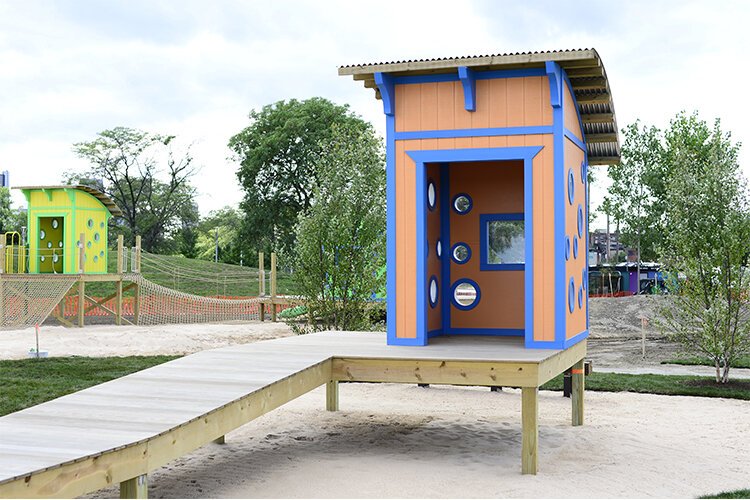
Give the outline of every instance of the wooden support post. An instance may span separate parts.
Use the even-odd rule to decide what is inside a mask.
[[[326,411],[339,411],[339,382],[335,380],[331,380],[326,383]]]
[[[85,263],[85,233],[80,233],[78,244],[79,248],[78,273],[84,273]]]
[[[141,236],[136,234],[135,241],[135,255],[133,261],[133,272],[137,273],[141,273]]]
[[[271,298],[272,299],[271,306],[271,316],[272,322],[277,322],[277,305],[274,300],[277,294],[277,266],[276,253],[272,251],[271,256],[270,284]]]
[[[5,272],[6,260],[6,247],[4,244],[0,244],[0,274]]]
[[[260,302],[259,305],[259,318],[261,322],[265,321],[265,304],[262,302]]]
[[[123,235],[118,235],[117,242],[117,261],[116,274],[122,274],[123,270],[123,263],[124,243],[124,239]]]
[[[575,364],[574,364],[571,370],[571,379],[572,384],[571,391],[572,415],[572,426],[579,426],[584,424],[584,393],[585,385],[584,360],[582,359]]]
[[[259,296],[263,296],[265,293],[265,274],[264,253],[259,251],[259,265],[258,269],[259,291]]]
[[[78,282],[78,301],[77,322],[79,327],[84,327],[85,307],[85,282],[81,276]]]
[[[538,387],[522,387],[522,474],[537,474],[538,449]]]
[[[122,278],[120,277],[116,283],[116,290],[115,313],[115,321],[117,325],[122,325],[122,313],[123,291],[123,287]]]
[[[225,435],[223,435],[213,441],[214,443],[222,445],[226,444],[225,437]]]
[[[140,309],[140,286],[135,282],[133,288],[134,293],[133,302],[133,310],[134,318],[133,322],[135,325],[139,325]]]
[[[144,474],[128,480],[124,481],[120,483],[120,499],[144,499],[148,498],[148,486],[147,475]]]

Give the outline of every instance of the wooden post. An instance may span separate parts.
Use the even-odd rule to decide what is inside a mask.
[[[123,261],[124,243],[124,239],[123,235],[118,235],[117,242],[117,265],[116,272],[118,275],[123,273]]]
[[[326,383],[326,411],[339,411],[339,382],[335,380],[332,380]]]
[[[123,286],[121,276],[116,283],[116,288],[115,317],[116,325],[122,325],[122,312],[123,290]]]
[[[583,425],[584,421],[584,391],[585,385],[584,364],[584,360],[582,359],[575,364],[574,364],[571,370],[572,384],[571,398],[572,406],[572,426],[578,426]]]
[[[4,244],[0,244],[0,274],[5,272],[6,260],[6,248]]]
[[[128,499],[132,498],[137,499],[143,499],[148,498],[148,486],[147,475],[144,474],[120,483],[120,499]]]
[[[263,252],[259,252],[259,266],[258,270],[259,290],[259,296],[263,296],[265,292],[265,283],[264,254]]]
[[[84,326],[85,304],[85,282],[81,276],[78,281],[78,311],[77,319],[79,328]]]
[[[522,474],[537,474],[538,450],[538,387],[522,387]]]
[[[265,319],[265,303],[261,302],[259,304],[259,318],[262,323]]]
[[[78,273],[84,273],[85,263],[85,234],[80,232],[79,241],[79,266]]]
[[[271,312],[272,322],[277,322],[277,306],[275,302],[277,291],[276,283],[277,275],[277,266],[276,253],[272,251],[271,256],[270,284],[271,298]]]
[[[133,271],[137,273],[141,273],[141,236],[136,234],[135,240],[135,244],[136,252],[133,264],[135,265]]]

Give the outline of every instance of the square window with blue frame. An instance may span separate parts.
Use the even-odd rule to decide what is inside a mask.
[[[511,214],[480,214],[480,236],[481,240],[480,251],[480,269],[484,271],[519,270],[525,270],[525,229],[523,213],[513,213]]]

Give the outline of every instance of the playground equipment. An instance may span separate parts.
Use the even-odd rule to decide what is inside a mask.
[[[276,255],[271,255],[270,295],[265,294],[265,271],[253,273],[259,280],[259,297],[240,300],[207,297],[181,292],[148,280],[141,273],[143,255],[140,236],[136,236],[133,249],[125,248],[122,235],[117,238],[115,270],[109,269],[108,224],[111,217],[122,214],[113,201],[103,193],[86,186],[20,186],[28,202],[29,251],[18,233],[7,233],[0,249],[0,328],[24,328],[40,323],[50,315],[66,326],[84,326],[85,317],[95,311],[113,316],[116,324],[138,324],[191,323],[236,320],[263,320],[268,307],[275,322],[278,309],[291,303],[290,299],[276,295]],[[111,283],[115,291],[105,297],[94,297],[86,292],[86,282]],[[158,261],[158,256],[144,254],[149,266]],[[74,302],[73,312],[66,305],[70,297]],[[227,279],[224,275],[223,283],[226,291]],[[261,253],[260,264],[262,270],[263,258]]]
[[[514,339],[528,350],[549,349],[565,352],[575,348],[580,355],[570,364],[556,366],[552,376],[568,370],[573,374],[573,424],[583,423],[583,361],[588,333],[588,275],[587,178],[589,164],[611,164],[619,161],[619,146],[614,108],[606,74],[596,50],[574,50],[350,65],[339,68],[339,75],[348,75],[374,89],[386,115],[387,223],[387,343],[391,345],[426,346],[444,336],[477,335]],[[538,384],[522,385],[523,441],[523,473],[536,473]],[[520,359],[524,350],[508,353],[507,362]],[[503,373],[497,373],[497,385],[505,385]]]

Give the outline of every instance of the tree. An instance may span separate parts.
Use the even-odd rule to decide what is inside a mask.
[[[217,234],[218,236],[218,261],[226,263],[239,264],[244,253],[245,258],[249,257],[250,251],[244,247],[241,239],[239,229],[241,225],[242,217],[238,210],[228,206],[212,212],[202,219],[198,227],[198,239],[196,247],[198,258],[213,261],[215,257],[217,246]]]
[[[655,259],[658,245],[662,234],[660,225],[663,213],[663,157],[664,153],[661,141],[661,132],[655,127],[641,126],[640,122],[636,121],[622,130],[625,138],[621,153],[622,157],[621,163],[617,165],[610,165],[607,170],[612,184],[601,208],[603,212],[614,219],[615,224],[622,226],[622,243],[636,248],[638,261],[637,275],[640,276],[640,262],[645,259]]]
[[[19,228],[14,227],[15,217],[13,212],[11,198],[9,189],[5,187],[0,187],[0,234],[3,234],[9,231],[15,231]]]
[[[90,169],[82,173],[68,173],[66,182],[84,184],[103,189],[117,204],[123,212],[123,217],[109,227],[120,229],[124,234],[127,243],[132,245],[136,234],[142,235],[142,246],[145,251],[174,250],[174,242],[169,239],[181,226],[181,218],[198,210],[193,202],[195,191],[189,182],[195,171],[189,149],[178,157],[171,147],[176,136],[154,134],[124,127],[117,127],[100,133],[97,138],[91,141],[74,144],[73,149],[76,155],[90,163]]]
[[[746,185],[737,162],[739,145],[732,142],[730,134],[722,131],[718,119],[712,128],[695,114],[687,115],[682,113],[673,120],[667,133],[667,166],[665,216],[665,264],[670,276],[685,276],[679,280],[668,280],[670,295],[668,304],[662,311],[664,327],[687,348],[711,360],[716,368],[716,381],[722,383],[728,382],[730,368],[737,358],[750,352],[750,272],[747,268],[750,236],[750,210]]]
[[[325,99],[317,97],[302,101],[295,100],[281,101],[250,112],[251,124],[229,140],[229,145],[240,165],[237,174],[246,195],[240,206],[245,216],[241,229],[243,240],[255,242],[256,249],[268,252],[272,250],[293,254],[294,230],[298,215],[312,205],[313,187],[319,179],[315,167],[322,145],[331,141],[333,125],[365,131],[370,125],[349,111],[348,106],[335,104]]]
[[[368,304],[373,294],[381,288],[384,276],[379,272],[385,261],[385,181],[384,152],[381,142],[370,128],[363,130],[358,126],[334,126],[330,140],[320,145],[320,153],[314,166],[318,174],[318,184],[314,187],[309,208],[299,216],[297,227],[297,267],[295,275],[311,316],[320,319],[322,328],[356,330],[369,328]]]

